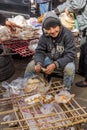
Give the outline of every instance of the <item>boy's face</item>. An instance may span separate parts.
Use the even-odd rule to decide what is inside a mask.
[[[46,30],[45,30],[47,34],[54,38],[56,38],[58,35],[60,31],[60,26],[55,26],[57,27],[50,27],[50,29]]]

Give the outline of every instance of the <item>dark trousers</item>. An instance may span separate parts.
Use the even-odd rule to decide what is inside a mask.
[[[80,53],[79,66],[79,71],[83,76],[84,74],[84,76],[87,81],[87,34],[86,37],[85,42],[81,45],[80,50],[81,50]]]

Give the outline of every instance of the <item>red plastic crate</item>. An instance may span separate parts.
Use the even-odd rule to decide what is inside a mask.
[[[24,57],[29,56],[34,54],[34,51],[30,50],[28,46],[29,46],[30,42],[30,40],[8,40],[10,41],[6,41],[3,43],[5,47],[11,50],[11,51],[16,53],[19,54]]]

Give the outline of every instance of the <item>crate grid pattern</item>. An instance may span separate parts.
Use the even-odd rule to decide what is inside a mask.
[[[42,101],[39,101],[38,103],[31,105],[26,104],[24,101],[25,98],[30,96],[34,93],[29,93],[27,94],[26,94],[18,96],[13,95],[12,97],[6,98],[1,98],[0,100],[2,108],[1,107],[0,110],[0,116],[4,116],[9,114],[13,114],[15,115],[15,119],[7,122],[1,121],[1,125],[3,128],[3,126],[5,127],[4,130],[13,130],[13,127],[9,127],[9,124],[13,123],[17,123],[19,125],[14,127],[16,128],[14,129],[21,130],[67,130],[69,127],[81,124],[87,121],[87,112],[85,111],[85,107],[81,107],[73,97],[72,100],[66,104],[57,104],[57,103],[53,101],[53,108],[51,113],[45,114],[42,113],[41,108],[43,105]],[[54,82],[53,82],[51,86],[52,86],[48,93],[54,96],[58,93],[63,89],[63,85],[58,81]],[[2,107],[10,106],[11,107],[7,110],[3,110]],[[3,95],[4,91],[1,91],[1,95]]]
[[[5,41],[2,43],[0,43],[1,44],[3,44],[4,48],[6,48],[12,51],[13,55],[14,53],[18,54],[23,57],[30,56],[34,54],[35,52],[29,48],[30,42],[32,39],[27,40],[23,40],[15,38],[12,39],[7,41]],[[36,37],[36,39],[37,39],[37,38]],[[34,39],[33,38],[33,40],[34,40]]]

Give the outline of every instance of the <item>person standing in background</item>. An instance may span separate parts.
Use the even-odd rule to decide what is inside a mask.
[[[46,13],[47,12],[52,10],[52,0],[35,0],[36,5],[38,12],[37,11],[38,15],[42,15]]]
[[[67,15],[71,12],[75,13],[76,17],[76,18],[78,22],[79,29],[83,31],[86,27],[87,29],[87,0],[65,0],[67,1],[62,4],[57,6],[54,10],[54,12],[58,15],[64,12],[68,13],[67,14]]]
[[[78,69],[80,76],[81,74],[84,78],[85,79],[76,83],[76,86],[81,87],[87,87],[87,28],[86,28],[83,33],[83,37],[81,41],[80,52],[79,66],[79,71]]]

